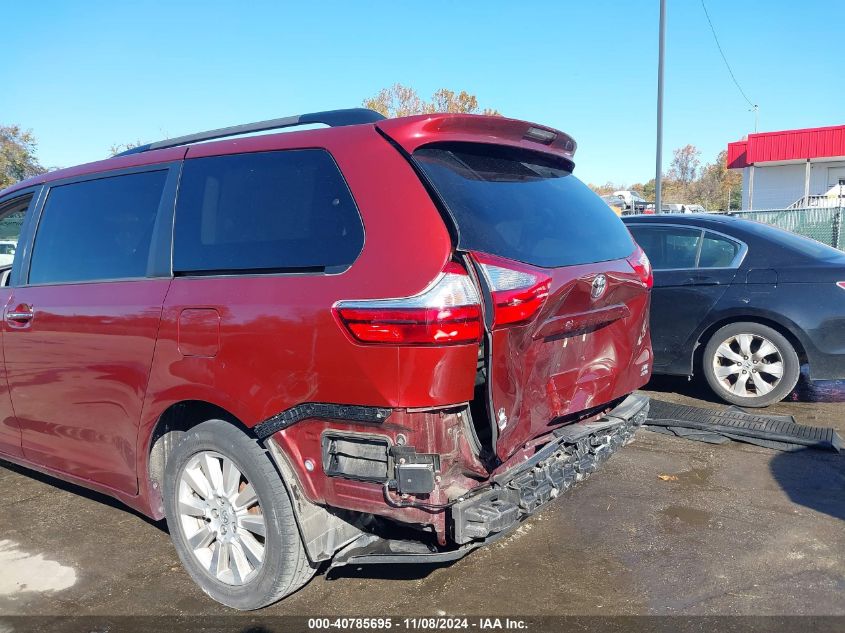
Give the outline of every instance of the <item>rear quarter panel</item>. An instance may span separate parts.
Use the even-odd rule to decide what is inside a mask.
[[[806,356],[811,379],[835,379],[845,377],[845,291],[840,290],[833,283],[781,283],[775,284],[733,284],[706,321],[702,323],[693,336],[689,348],[694,349],[696,341],[699,345],[705,345],[710,331],[719,325],[745,320],[768,322],[790,335],[800,346],[799,355]]]

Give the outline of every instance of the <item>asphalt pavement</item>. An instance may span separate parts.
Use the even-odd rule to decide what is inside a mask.
[[[258,615],[451,615],[788,614],[845,615],[845,456],[812,450],[784,453],[738,443],[715,446],[639,430],[635,442],[617,453],[595,475],[565,494],[507,538],[450,565],[343,568],[316,576],[306,587]],[[205,597],[182,569],[163,524],[154,523],[98,495],[0,461],[0,615],[221,615],[234,613]],[[845,404],[789,402],[770,407],[769,412],[795,415],[800,423],[836,427],[845,437]],[[706,390],[682,380],[661,379],[649,387],[653,397],[711,407]]]

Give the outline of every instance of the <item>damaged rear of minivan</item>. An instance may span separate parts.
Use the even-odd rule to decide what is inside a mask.
[[[250,131],[322,122],[329,128],[213,141],[244,126],[165,141],[168,146],[186,144],[173,169],[173,191],[162,207],[172,213],[172,274],[167,280],[140,436],[142,511],[167,520],[178,554],[194,580],[217,601],[240,609],[260,608],[303,586],[320,565],[449,561],[498,538],[590,473],[630,439],[647,414],[648,399],[633,393],[650,378],[649,298],[652,280],[649,262],[615,213],[572,174],[575,141],[557,130],[501,117],[441,113],[386,120],[373,111],[359,109],[312,114],[249,125]]]
[[[328,476],[379,482],[385,507],[370,507],[375,518],[339,551],[324,554],[333,565],[396,562],[435,562],[454,559],[503,535],[543,505],[595,470],[610,454],[629,441],[648,413],[648,399],[632,393],[648,381],[652,367],[648,320],[652,272],[647,258],[609,207],[572,174],[575,142],[560,131],[508,119],[459,115],[433,115],[378,122],[377,131],[408,161],[437,207],[451,238],[452,252],[441,274],[419,294],[401,299],[337,302],[335,316],[359,344],[474,349],[474,356],[429,367],[430,375],[404,374],[431,382],[433,393],[442,382],[463,384],[470,372],[474,378],[469,402],[386,409],[387,422],[409,430],[383,441],[336,436],[323,446],[323,465]],[[420,531],[396,531],[397,522]]]
[[[20,240],[6,290],[2,364],[9,381],[6,428],[0,425],[2,457],[115,497],[156,520],[165,518],[177,553],[193,580],[216,601],[240,609],[260,609],[303,586],[321,565],[449,561],[503,536],[538,509],[585,477],[630,439],[647,414],[648,399],[634,393],[650,377],[649,297],[652,280],[649,262],[613,211],[572,174],[575,141],[558,130],[502,117],[438,113],[391,120],[361,108],[312,113],[201,132],[135,147],[106,160],[37,176],[0,193],[0,219],[24,214]],[[70,225],[100,227],[92,259],[64,254]],[[260,132],[315,124],[327,127],[267,135]],[[66,222],[84,211],[86,222]]]

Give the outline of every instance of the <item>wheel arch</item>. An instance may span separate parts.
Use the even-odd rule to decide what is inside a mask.
[[[282,445],[271,437],[262,442],[249,427],[230,411],[216,404],[203,400],[184,400],[170,404],[159,416],[145,444],[146,465],[141,484],[146,487],[150,513],[157,521],[165,517],[161,483],[167,464],[167,457],[182,435],[198,425],[212,419],[223,420],[243,432],[245,436],[256,441],[267,454],[289,496],[298,530],[310,561],[314,563],[330,559],[338,549],[360,536],[361,530],[353,513],[338,511],[330,512],[310,501],[307,497],[292,465],[290,456]]]
[[[224,420],[240,430],[249,437],[256,439],[251,429],[236,415],[220,405],[202,399],[190,399],[172,402],[156,419],[145,439],[141,444],[140,456],[144,457],[139,474],[141,475],[140,487],[146,489],[151,514],[157,520],[163,518],[164,512],[161,494],[161,482],[166,465],[167,457],[181,436],[195,426],[212,419]]]

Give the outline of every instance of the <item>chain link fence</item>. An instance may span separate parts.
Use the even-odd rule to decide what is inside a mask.
[[[775,226],[813,239],[838,249],[845,251],[845,236],[843,236],[843,215],[845,215],[845,207],[831,207],[825,208],[811,207],[806,208],[752,211],[731,211],[731,215]]]

